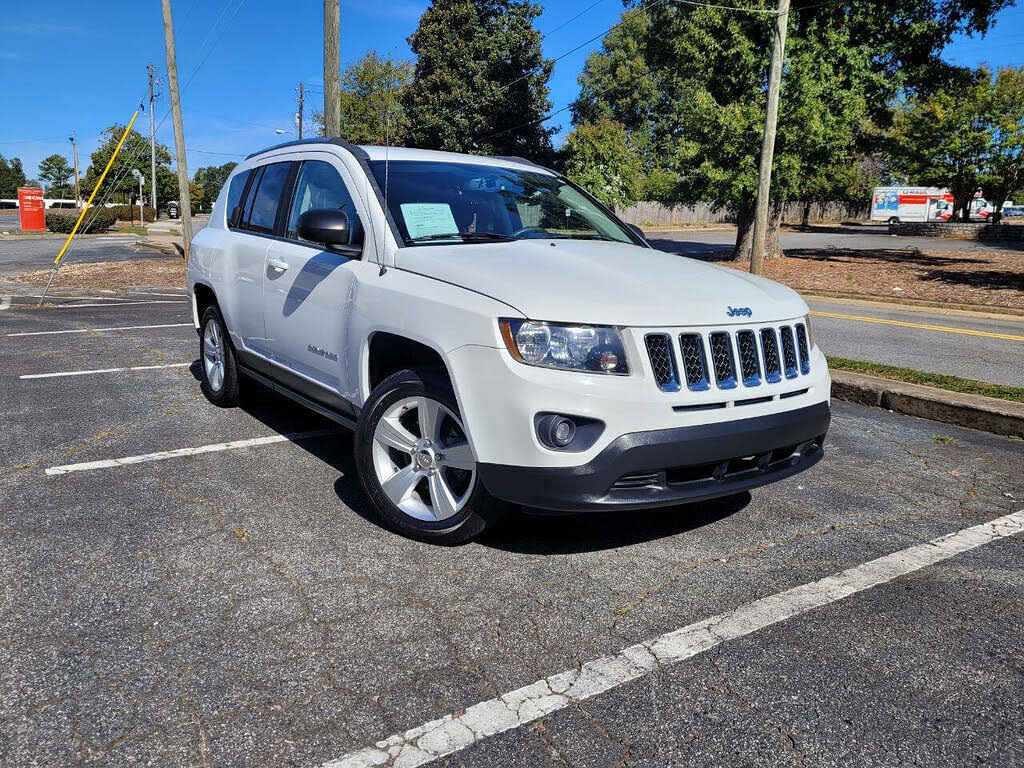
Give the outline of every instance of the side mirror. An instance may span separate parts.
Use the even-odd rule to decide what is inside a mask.
[[[321,245],[328,249],[350,256],[357,256],[361,251],[361,243],[356,242],[348,216],[343,211],[335,209],[311,209],[300,215],[297,225],[297,233],[301,239]]]

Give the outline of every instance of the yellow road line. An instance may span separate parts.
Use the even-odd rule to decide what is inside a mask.
[[[811,310],[810,315],[840,319],[851,320],[919,329],[998,339],[1012,341],[1024,342],[1024,336],[1020,335],[1005,334],[962,328],[908,322],[874,317],[851,315]]]

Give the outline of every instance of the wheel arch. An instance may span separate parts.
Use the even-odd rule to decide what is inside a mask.
[[[202,317],[208,307],[212,305],[219,305],[216,294],[213,288],[205,283],[197,282],[193,284],[192,293],[192,305],[193,319],[196,329],[199,329]]]
[[[384,330],[379,330],[372,333],[367,340],[363,363],[361,367],[361,385],[364,403],[374,388],[388,376],[402,369],[427,366],[436,367],[441,370],[455,389],[453,377],[444,356],[440,350],[428,342],[411,336]]]

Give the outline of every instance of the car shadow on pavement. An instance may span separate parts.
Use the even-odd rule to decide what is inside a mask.
[[[569,515],[554,515],[514,509],[492,530],[479,539],[478,543],[498,550],[526,554],[571,554],[612,549],[679,534],[723,519],[745,508],[753,498],[748,491],[717,499],[646,510],[597,512]]]
[[[745,508],[751,501],[750,493],[745,492],[719,499],[647,510],[600,512],[570,515],[534,513],[516,507],[493,529],[477,540],[478,544],[502,551],[527,554],[567,554],[598,551],[636,544],[689,531],[727,517]],[[358,479],[354,458],[352,433],[263,386],[251,381],[243,390],[241,409],[276,433],[287,434],[314,429],[336,429],[338,437],[296,441],[296,445],[341,473],[333,485],[334,492],[343,504],[365,520],[379,526],[379,520],[372,512]],[[196,360],[189,369],[197,380],[201,380],[201,362]]]

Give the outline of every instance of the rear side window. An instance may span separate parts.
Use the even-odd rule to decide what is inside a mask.
[[[269,164],[264,169],[254,193],[250,191],[252,202],[246,222],[246,228],[258,232],[272,234],[275,229],[275,224],[280,200],[291,169],[291,162]]]
[[[226,209],[227,213],[228,226],[236,226],[241,217],[241,210],[240,206],[245,186],[252,172],[251,170],[246,170],[236,175],[231,179],[228,190]]]

